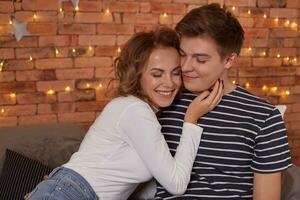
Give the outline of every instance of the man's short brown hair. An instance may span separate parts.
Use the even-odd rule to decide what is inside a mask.
[[[239,54],[243,44],[244,36],[244,32],[242,27],[236,18],[229,12],[221,8],[219,4],[214,3],[193,9],[182,18],[176,26],[175,30],[179,33],[180,37],[189,37],[208,36],[214,40],[218,47],[218,51],[222,59],[229,55],[233,53]]]

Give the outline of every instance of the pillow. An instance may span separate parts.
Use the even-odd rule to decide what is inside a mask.
[[[283,119],[284,115],[284,114],[286,110],[287,106],[285,105],[276,105],[276,107],[280,112],[282,116]]]
[[[24,156],[16,152],[6,149],[4,165],[2,171],[0,179],[0,199],[4,199],[23,200],[25,194],[33,190],[38,183],[43,180],[44,175],[48,174],[53,170],[45,165],[39,162]]]
[[[300,168],[294,165],[282,173],[282,183],[281,200],[299,200],[300,198]]]

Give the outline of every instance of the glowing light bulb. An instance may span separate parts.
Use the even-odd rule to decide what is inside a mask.
[[[235,11],[236,9],[235,5],[234,7],[233,5],[232,10]]]
[[[268,89],[266,85],[263,85],[262,90],[265,91]]]
[[[49,95],[52,95],[56,92],[54,90],[50,89],[46,92],[48,96]]]
[[[251,14],[251,10],[249,8],[247,13],[250,15]]]
[[[85,87],[88,88],[92,87],[91,86],[91,84],[87,83],[86,83]]]
[[[117,52],[120,53],[122,52],[120,51],[122,51],[120,47],[118,47]]]
[[[1,108],[1,113],[3,114],[5,112],[4,108]]]
[[[76,53],[76,49],[74,47],[72,50],[73,53]]]
[[[91,46],[89,46],[89,51],[92,51],[93,49],[93,47]]]
[[[63,9],[61,8],[60,7],[59,12],[63,12]]]
[[[232,84],[236,84],[236,80],[234,80],[233,79]]]
[[[79,6],[76,6],[75,9],[77,12],[79,10]]]
[[[168,16],[166,12],[164,12],[163,17],[167,17]]]
[[[13,24],[13,23],[11,19],[9,21],[10,26],[11,25]]]
[[[30,56],[29,59],[31,62],[33,60],[32,56]]]
[[[98,87],[99,85],[99,88],[101,88],[103,87],[102,83],[99,83]]]
[[[16,93],[10,93],[10,97],[13,98],[15,98],[16,97]]]
[[[65,89],[66,92],[70,92],[71,91],[71,87],[70,86],[66,86]]]
[[[277,18],[275,18],[274,21],[277,22],[280,20]]]
[[[278,52],[277,57],[278,58],[282,57],[281,56]]]
[[[37,15],[38,14],[34,13],[33,18],[35,21],[37,19]]]
[[[105,12],[105,14],[110,14],[110,10],[107,8]]]
[[[246,88],[249,88],[250,87],[250,83],[248,81],[246,84]]]
[[[275,86],[271,88],[271,90],[274,94],[276,92],[278,88]]]
[[[59,51],[56,47],[55,49],[55,54],[58,55],[59,53]]]
[[[0,72],[3,70],[4,62],[3,60],[1,63],[0,61]]]
[[[290,91],[286,90],[285,93],[285,95],[288,95],[286,96],[290,95]]]
[[[266,56],[266,52],[264,50],[262,53],[261,51],[261,56]]]
[[[267,15],[265,14],[264,13],[263,18],[267,18]]]
[[[290,25],[290,21],[288,20],[285,21],[285,26],[289,26]]]
[[[249,46],[248,51],[251,51],[253,49],[250,47]]]

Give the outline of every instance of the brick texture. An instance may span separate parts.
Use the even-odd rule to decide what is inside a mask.
[[[61,7],[64,12],[59,12],[60,5],[58,0],[33,0],[11,1],[5,0],[0,2],[0,62],[4,62],[0,76],[0,109],[4,110],[0,115],[0,126],[14,126],[38,123],[77,123],[89,126],[112,97],[113,88],[106,88],[113,75],[113,62],[118,54],[118,50],[135,32],[153,30],[159,25],[166,25],[172,28],[191,9],[209,3],[225,3],[226,8],[238,18],[245,31],[245,41],[240,56],[229,73],[230,79],[246,88],[246,83],[250,83],[249,90],[255,94],[270,101],[274,104],[286,104],[287,108],[285,119],[290,147],[294,163],[300,162],[300,52],[299,25],[295,26],[294,22],[299,23],[300,1],[290,0],[281,1],[271,0],[119,0],[112,1],[92,0],[81,0],[77,12],[70,1],[62,2]],[[31,35],[23,37],[18,43],[10,32],[12,26],[8,24],[11,14],[18,20],[28,22],[27,28]],[[277,91],[272,93],[270,89],[262,91],[263,84],[269,88],[277,86]],[[286,91],[290,91],[290,95],[286,95]],[[32,18],[35,13],[37,18]],[[250,8],[251,14],[247,13]],[[107,8],[110,12],[106,13]]]

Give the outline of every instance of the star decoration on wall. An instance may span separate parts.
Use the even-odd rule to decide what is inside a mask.
[[[81,0],[71,0],[73,7],[75,8],[79,5],[79,1]],[[69,0],[60,0],[60,6],[62,2],[71,1]]]
[[[30,33],[27,29],[27,22],[19,22],[18,20],[14,19],[12,21],[12,27],[13,27],[11,31],[11,32],[15,37],[17,42],[18,42],[23,38],[21,37],[26,36],[30,35]]]

